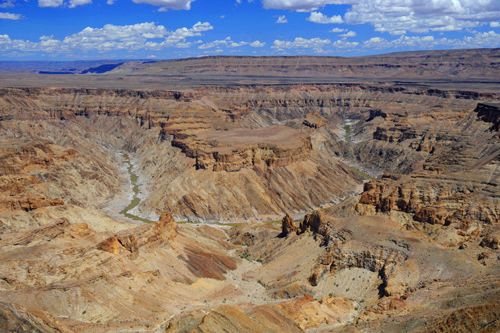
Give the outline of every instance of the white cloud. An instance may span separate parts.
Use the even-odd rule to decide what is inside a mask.
[[[112,5],[117,1],[113,0],[107,0],[107,4],[110,5]]]
[[[298,37],[293,41],[287,41],[275,40],[273,44],[272,48],[279,49],[305,48],[318,49],[326,46],[332,42],[328,39],[323,39],[317,38],[307,39]]]
[[[388,48],[390,47],[390,43],[384,38],[380,37],[373,37],[363,43],[366,48],[371,49],[381,49]]]
[[[22,15],[20,14],[16,14],[4,12],[0,12],[0,19],[17,20],[18,20],[22,18]]]
[[[156,26],[154,22],[123,26],[118,26],[110,24],[106,25],[102,28],[92,28],[88,27],[78,33],[66,37],[63,41],[63,45],[70,49],[81,49],[94,50],[100,52],[106,52],[115,49],[135,50],[143,48],[147,39],[163,38],[167,35],[167,31],[164,26],[160,25]]]
[[[380,37],[375,37],[363,42],[363,48],[376,49],[407,48],[430,49],[439,46],[465,48],[473,48],[496,47],[500,47],[500,35],[492,31],[482,33],[478,32],[471,36],[467,36],[461,39],[436,38],[433,36],[402,36],[396,39],[390,41]]]
[[[159,50],[171,47],[178,48],[185,48],[202,42],[198,41],[188,42],[187,38],[201,36],[203,32],[214,28],[207,22],[202,23],[198,22],[191,28],[180,28],[174,31],[169,31],[162,25],[157,25],[153,22],[130,25],[120,26],[109,24],[101,28],[94,28],[88,27],[77,33],[68,36],[61,40],[54,39],[54,36],[42,36],[39,41],[35,43],[30,41],[16,40],[11,40],[8,35],[0,35],[0,51],[7,51],[11,50],[15,51],[34,52],[38,51],[55,53],[55,54],[93,51],[102,53],[110,51],[121,50],[131,51],[140,50]]]
[[[302,11],[313,11],[328,5],[352,5],[343,18],[347,24],[360,24],[369,23],[379,32],[388,32],[394,35],[401,35],[409,31],[416,33],[426,33],[430,31],[459,31],[464,29],[477,27],[500,17],[500,1],[495,0],[380,0],[271,0],[262,0],[265,9],[280,9]]]
[[[441,38],[437,38],[431,35],[423,36],[404,36],[391,40],[380,37],[374,37],[362,42],[351,42],[344,38],[331,43],[328,39],[324,40],[319,38],[307,39],[301,38],[297,38],[293,41],[289,41],[275,40],[272,48],[282,51],[286,49],[294,49],[307,48],[314,49],[315,53],[330,52],[336,49],[348,50],[358,48],[376,50],[385,50],[389,51],[395,49],[432,49],[436,47],[457,48],[469,48],[500,47],[500,35],[492,31],[482,33],[476,32],[469,36],[453,39]]]
[[[3,0],[1,4],[0,2],[0,8],[9,8],[14,7],[14,1],[16,0]]]
[[[332,43],[333,47],[339,49],[347,49],[347,48],[351,49],[356,47],[360,44],[357,42],[349,42],[343,39],[344,40],[337,40],[336,42]]]
[[[63,0],[38,0],[38,6],[41,7],[54,7],[52,8],[58,7],[63,5]]]
[[[161,6],[172,9],[177,10],[190,10],[191,8],[191,3],[195,1],[196,0],[131,0],[135,3],[141,3],[148,4],[156,6]]]
[[[451,44],[457,45],[459,42],[459,40],[449,40],[445,38],[438,40],[435,39],[434,36],[425,36],[421,37],[417,36],[402,36],[397,39],[389,41],[384,38],[379,37],[375,37],[368,40],[363,43],[363,46],[370,49],[378,49],[397,48],[406,47],[431,48],[439,44],[444,45],[452,46]]]
[[[78,6],[83,5],[92,4],[92,0],[70,0],[69,8],[74,8]]]
[[[8,35],[4,34],[5,35],[0,35],[0,47],[4,46],[2,45],[7,45],[11,43],[12,41]]]
[[[231,41],[227,46],[227,47],[232,48],[234,48],[244,46],[248,44],[247,42],[242,42],[244,41],[239,42],[235,42]]]
[[[496,28],[500,27],[500,22],[490,22],[490,27],[492,28]]]
[[[342,37],[347,37],[345,38],[354,37],[357,35],[356,32],[352,31],[347,31],[349,32],[339,35]]]
[[[208,31],[213,29],[213,27],[210,23],[206,22],[202,23],[198,22],[191,28],[180,28],[169,34],[165,41],[170,44],[174,44],[180,41],[182,41],[189,37],[201,36],[203,32]]]
[[[305,0],[307,1],[301,0],[263,0],[262,2],[265,9],[281,9],[286,10],[307,11],[311,11],[316,10],[328,4],[340,4],[344,1],[332,0]]]
[[[315,23],[326,24],[338,24],[343,23],[343,20],[341,16],[337,15],[335,15],[331,17],[329,17],[320,12],[311,12],[309,17],[305,20]]]
[[[253,42],[255,43],[250,44],[247,42],[242,41],[240,42],[236,42],[232,41],[231,37],[226,37],[225,39],[221,40],[217,40],[207,43],[201,44],[203,45],[198,46],[199,49],[208,49],[216,47],[220,47],[224,46],[228,48],[234,48],[243,46],[248,45],[256,47],[260,47],[259,41]]]
[[[38,3],[39,7],[50,7],[54,8],[59,7],[64,5],[64,0],[38,0]],[[69,8],[74,8],[78,6],[90,4],[92,4],[92,0],[69,0]],[[112,0],[108,0],[107,2],[108,4],[112,4],[115,2]]]
[[[266,43],[265,42],[255,41],[249,44],[252,47],[264,47]]]
[[[337,33],[338,33],[346,31],[348,29],[335,28],[331,30],[328,32]]]
[[[456,45],[464,48],[473,47],[500,47],[500,34],[498,34],[493,31],[488,31],[490,32],[477,33],[473,36],[466,37],[461,41],[457,41]]]
[[[409,31],[417,33],[426,33],[429,31],[458,31],[463,29],[476,27],[482,24],[482,21],[500,16],[500,2],[496,0],[455,0],[451,1],[439,0],[416,1],[398,0],[385,0],[379,1],[371,0],[357,3],[352,2],[352,9],[346,13],[345,19],[348,24],[357,24],[368,23],[372,24],[376,31],[383,32],[388,32],[394,34],[400,34]]]
[[[199,49],[207,49],[211,48],[218,47],[221,45],[227,45],[231,40],[230,36],[223,40],[217,40],[207,43],[198,46]]]
[[[288,23],[288,21],[286,17],[284,16],[286,15],[280,15],[277,20],[276,23],[281,24]]]

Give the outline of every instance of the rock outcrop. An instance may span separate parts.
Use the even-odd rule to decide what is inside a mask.
[[[500,131],[500,103],[479,103],[475,111],[479,119],[485,122],[491,123],[492,125],[491,130],[498,132]]]
[[[292,217],[288,214],[286,214],[283,218],[281,224],[282,231],[281,235],[284,236],[286,236],[293,232],[296,232],[298,229]]]
[[[173,218],[170,212],[165,212],[161,214],[158,222],[148,225],[148,224],[129,230],[123,231],[105,240],[97,245],[97,249],[109,252],[113,254],[117,254],[124,250],[126,250],[131,253],[135,253],[141,248],[145,246],[149,247],[153,246],[166,245],[171,244],[175,238],[177,234],[178,225]]]
[[[500,241],[498,237],[495,237],[491,235],[487,235],[482,239],[480,244],[478,244],[482,247],[487,247],[491,249],[496,250],[500,249]]]

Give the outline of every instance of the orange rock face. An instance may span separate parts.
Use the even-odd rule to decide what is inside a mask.
[[[118,254],[123,247],[119,241],[117,235],[113,235],[115,236],[110,237],[104,241],[96,245],[96,248],[100,250],[108,252],[114,254]]]

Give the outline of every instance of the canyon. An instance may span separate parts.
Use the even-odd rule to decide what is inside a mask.
[[[226,331],[271,332],[333,331],[392,332],[498,331],[500,320],[500,251],[500,90],[497,84],[499,49],[402,53],[358,58],[306,57],[217,57],[151,62],[124,62],[103,73],[56,75],[8,71],[0,81],[0,331],[79,332],[129,331],[204,332]]]

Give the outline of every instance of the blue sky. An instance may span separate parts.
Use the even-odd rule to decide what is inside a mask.
[[[0,0],[0,60],[56,60],[137,58],[165,59],[214,55],[307,55],[358,56],[399,51],[460,48],[483,48],[500,47],[500,0],[267,0],[38,0]]]

